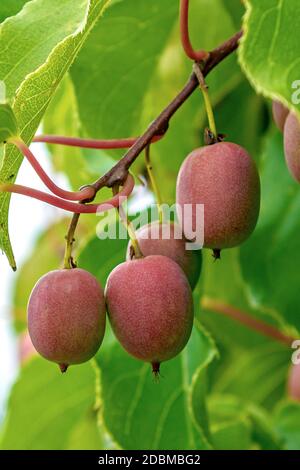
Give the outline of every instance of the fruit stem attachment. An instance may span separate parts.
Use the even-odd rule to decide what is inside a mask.
[[[154,192],[157,204],[159,220],[160,225],[163,221],[163,218],[162,201],[160,190],[155,178],[152,165],[151,163],[150,150],[150,145],[147,145],[145,149],[145,159],[147,172],[150,180],[153,191]]]
[[[77,266],[76,261],[75,263],[72,255],[72,251],[75,240],[75,232],[79,221],[80,215],[81,214],[75,213],[74,213],[72,217],[70,225],[67,234],[65,238],[66,239],[66,243],[64,259],[64,269],[69,269],[76,268]]]
[[[200,89],[202,93],[204,100],[205,107],[206,111],[210,130],[213,134],[215,141],[217,141],[218,137],[215,119],[214,116],[213,109],[209,95],[208,87],[205,81],[204,75],[203,74],[201,68],[198,63],[195,63],[193,68],[196,76],[198,80]]]
[[[152,372],[156,380],[158,380],[160,375],[160,363],[158,362],[154,362],[151,364],[152,368]]]
[[[136,259],[139,258],[143,258],[143,255],[138,242],[133,225],[132,224],[124,210],[124,209],[121,203],[117,208],[117,213],[118,211],[120,221],[121,221],[126,228],[127,231],[134,251],[134,255]],[[119,186],[115,185],[112,189],[114,195],[118,194],[119,190]]]
[[[209,53],[203,50],[195,51],[191,43],[189,33],[189,23],[188,19],[189,15],[189,0],[180,0],[180,22],[181,40],[183,48],[187,56],[191,59],[198,62],[199,61],[207,60],[209,56]]]
[[[67,372],[68,366],[67,364],[59,364],[59,367],[62,374],[63,372],[63,374]]]

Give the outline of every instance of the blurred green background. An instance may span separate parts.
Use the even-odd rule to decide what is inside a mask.
[[[32,287],[42,274],[61,266],[68,220],[60,211],[30,213],[30,206],[38,207],[34,201],[23,206],[29,217],[17,220],[16,207],[20,199],[14,199],[10,219],[10,229],[19,269],[2,291],[13,325],[13,349],[1,351],[4,356],[13,354],[14,382],[0,424],[0,448],[8,449],[300,449],[300,405],[287,397],[287,380],[291,364],[292,349],[248,329],[218,313],[214,307],[218,302],[238,309],[277,328],[287,335],[300,338],[299,291],[298,271],[300,220],[300,190],[290,177],[284,161],[282,136],[271,120],[270,101],[257,94],[246,78],[235,53],[216,68],[207,78],[219,132],[248,150],[259,167],[262,184],[262,207],[257,230],[241,248],[224,251],[221,262],[214,262],[209,252],[205,252],[202,274],[194,296],[196,315],[195,328],[189,345],[180,356],[163,365],[160,383],[154,383],[148,366],[131,358],[121,349],[108,329],[104,343],[94,361],[71,369],[62,377],[55,365],[33,355],[26,333],[26,305]],[[45,133],[111,138],[139,135],[178,92],[189,77],[191,66],[180,45],[178,21],[178,2],[173,0],[137,0],[93,1],[87,20],[85,16],[89,2],[37,0],[31,2],[2,0],[0,7],[1,28],[0,46],[0,77],[9,82],[9,100],[16,98],[14,110],[24,126],[29,120],[27,114],[37,109],[40,117],[44,104],[34,101],[35,93],[48,97],[49,105],[42,119],[42,128]],[[206,117],[200,92],[196,92],[176,114],[165,137],[152,147],[153,166],[165,203],[174,203],[177,171],[186,155],[202,143]],[[32,146],[55,177],[74,189],[94,180],[110,168],[121,155],[120,151],[94,151],[51,146],[47,148]],[[238,0],[195,0],[191,2],[190,28],[195,46],[210,50],[233,34],[241,25],[244,9]],[[109,272],[125,258],[127,240],[99,240],[96,234],[99,217],[83,216],[78,230],[76,250],[79,266],[92,272],[104,286]],[[9,56],[9,37],[15,37],[12,46],[16,72],[10,80],[13,65],[2,66],[1,61]],[[139,209],[146,209],[149,193],[141,188],[134,196]],[[136,175],[145,174],[144,160],[141,156],[132,168]],[[60,77],[62,54],[74,64]],[[85,20],[93,23],[93,27],[82,41]],[[22,169],[19,175],[31,182],[31,174]],[[0,390],[7,382],[0,376]],[[29,104],[27,111],[21,107],[24,102]],[[50,41],[47,27],[54,33]],[[49,18],[42,17],[44,11],[49,11]],[[103,200],[110,193],[106,189],[103,193]],[[27,236],[30,243],[20,242]]]

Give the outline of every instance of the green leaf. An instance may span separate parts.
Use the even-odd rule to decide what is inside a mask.
[[[219,263],[214,262],[210,250],[203,250],[203,269],[200,282],[202,299],[201,297],[202,313],[201,320],[221,343],[225,347],[236,354],[236,349],[248,349],[266,343],[266,338],[260,334],[237,322],[216,310],[214,306],[220,304],[238,309],[247,314],[258,318],[280,329],[284,327],[286,323],[278,313],[268,309],[264,309],[255,303],[249,294],[249,288],[242,275],[240,260],[240,253],[239,249],[231,249],[222,251],[222,257]],[[234,327],[234,343],[232,340],[232,333]]]
[[[271,417],[266,413],[264,409],[258,407],[252,404],[247,404],[247,410],[248,416],[252,423],[252,437],[254,441],[259,445],[261,449],[266,450],[277,450],[282,448],[282,445],[280,437],[276,432],[272,424]]]
[[[13,107],[23,140],[29,143],[33,137],[49,103],[63,77],[76,57],[85,40],[108,4],[110,0],[68,0],[64,2],[57,0],[36,0],[28,3],[18,15],[10,19],[2,25],[0,39],[0,77],[5,81],[8,97],[12,97],[16,94]],[[1,247],[6,254],[14,270],[16,266],[8,234],[8,214],[10,198],[9,194],[0,194],[0,235]],[[20,153],[11,146],[7,146],[0,173],[0,181],[6,182],[13,173],[16,178],[22,159]]]
[[[62,375],[57,366],[37,357],[29,362],[22,370],[19,378],[13,389],[8,406],[8,413],[4,427],[1,442],[1,449],[30,450],[58,450],[66,448],[70,440],[74,439],[75,430],[88,411],[94,409],[95,375],[90,364],[83,365],[69,368],[67,373]],[[98,444],[101,445],[101,439]]]
[[[246,351],[236,351],[226,360],[224,354],[220,370],[215,371],[216,377],[213,386],[214,393],[230,394],[235,395],[246,401],[251,398],[252,403],[262,406],[268,409],[272,409],[278,400],[280,400],[285,394],[286,381],[291,353],[282,346],[272,342],[267,343]],[[251,397],[248,396],[251,389]]]
[[[18,127],[16,119],[13,111],[10,105],[5,103],[0,103],[0,144],[3,143],[12,137],[16,137],[18,134]]]
[[[107,348],[103,348],[97,359],[101,372],[103,418],[106,426],[116,442],[122,447],[128,449],[205,449],[210,447],[203,430],[195,418],[191,402],[191,394],[193,387],[194,378],[202,364],[206,362],[211,346],[204,334],[194,330],[187,347],[178,357],[162,365],[162,376],[157,384],[153,378],[150,366],[134,359],[127,355],[118,344],[114,343]],[[206,413],[202,418],[202,426],[206,418]],[[198,399],[203,400],[201,394]]]
[[[242,401],[239,396],[229,395],[211,395],[208,401],[208,408],[211,421],[212,439],[216,448],[220,450],[233,449],[250,449],[259,447],[261,449],[280,449],[279,439],[272,427],[271,418],[264,410],[248,402],[248,400]]]
[[[212,428],[213,438],[212,437],[214,448],[218,450],[249,450],[251,446],[251,426],[249,422],[246,418],[242,417],[232,421],[216,425]]]
[[[8,1],[2,1],[0,4],[0,23],[2,23],[8,17],[16,15],[22,8],[25,4],[27,2],[31,0],[10,0]]]
[[[67,446],[67,450],[94,450],[105,449],[104,445],[102,441],[102,437],[99,431],[99,428],[97,424],[97,415],[95,410],[89,409],[87,413],[78,423],[73,429],[69,437]]]
[[[243,2],[238,2],[235,0],[223,0],[224,6],[227,9],[231,16],[237,29],[241,28],[243,13],[244,15],[244,7],[242,3]]]
[[[276,430],[280,436],[283,442],[285,449],[290,450],[300,450],[300,430],[299,426],[300,416],[300,404],[296,402],[283,402],[277,409],[275,414],[274,421],[274,426]]]
[[[241,263],[243,276],[248,285],[253,302],[257,305],[276,313],[280,316],[285,324],[300,329],[300,319],[298,312],[300,304],[299,299],[298,266],[300,259],[300,254],[298,245],[300,225],[299,215],[300,211],[300,196],[299,185],[292,180],[286,166],[283,152],[282,137],[277,133],[269,136],[266,142],[261,171],[262,194],[261,211],[258,224],[254,233],[251,237],[241,248]]]
[[[177,17],[178,3],[170,0],[128,0],[113,4],[106,14],[101,22],[97,25],[87,41],[71,71],[79,106],[79,111],[84,130],[91,136],[100,138],[119,137],[129,136],[139,128],[139,121],[143,108],[143,100],[159,60],[161,52],[164,48],[172,27]]]
[[[268,97],[285,102],[288,106],[300,110],[292,100],[292,96],[296,91],[294,87],[300,76],[300,64],[299,60],[300,50],[300,44],[296,32],[300,27],[300,4],[298,0],[279,1],[275,0],[246,0],[247,13],[244,18],[244,27],[245,34],[241,44],[239,54],[240,62],[247,76],[257,91]]]

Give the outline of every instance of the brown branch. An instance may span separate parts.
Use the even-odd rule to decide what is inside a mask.
[[[119,185],[123,185],[128,176],[128,170],[141,152],[150,144],[153,139],[157,139],[157,136],[162,135],[167,131],[170,119],[198,87],[199,82],[196,74],[193,72],[185,86],[180,92],[151,124],[142,136],[137,139],[132,146],[118,163],[109,171],[95,182],[92,186],[95,191],[94,198],[87,202],[91,202],[95,198],[98,191],[105,186],[112,188]],[[241,31],[209,53],[208,58],[200,65],[203,77],[207,76],[214,67],[222,61],[229,55],[237,49],[239,41],[242,35]],[[72,233],[72,240],[67,240],[67,248],[65,258],[65,264],[71,260],[71,250],[73,242],[73,237],[79,218],[76,214],[72,217],[70,228],[68,234]]]
[[[112,187],[117,184],[121,184],[127,176],[130,167],[139,155],[151,141],[155,135],[164,134],[168,128],[169,122],[172,117],[176,112],[192,94],[198,86],[198,80],[194,72],[193,72],[185,86],[175,98],[171,102],[152,123],[145,132],[134,144],[114,167],[93,184],[94,189],[98,192],[103,186]],[[242,32],[240,31],[221,45],[209,53],[209,57],[201,66],[204,78],[221,62],[228,56],[237,49]]]
[[[280,331],[276,328],[263,321],[258,319],[251,316],[247,313],[236,308],[223,302],[207,297],[203,297],[201,303],[202,308],[217,313],[222,314],[259,333],[283,344],[290,347],[293,342],[295,338],[286,335]]]

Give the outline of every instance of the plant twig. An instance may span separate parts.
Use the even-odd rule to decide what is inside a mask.
[[[183,48],[187,56],[194,61],[199,62],[205,60],[209,57],[209,53],[203,50],[195,51],[191,43],[189,33],[189,18],[188,20],[189,14],[189,0],[180,0],[180,20],[181,40]]]
[[[120,194],[111,200],[101,204],[80,204],[67,201],[64,199],[34,189],[19,185],[11,184],[4,184],[0,185],[0,191],[21,194],[35,198],[60,208],[76,213],[95,213],[101,211],[107,210],[107,205],[118,206],[120,197],[125,195],[128,196],[133,190],[134,182],[132,178],[129,174],[129,168],[140,154],[151,141],[158,136],[164,135],[168,127],[170,119],[192,94],[198,86],[198,80],[196,74],[193,72],[185,86],[179,93],[159,115],[148,128],[143,135],[139,137],[129,149],[120,161],[109,171],[90,186],[94,191],[94,197],[89,199],[89,203],[95,198],[98,191],[103,187],[124,186]],[[218,64],[237,49],[243,31],[240,31],[215,49],[209,53],[208,59],[201,64],[201,70],[204,78]]]
[[[22,153],[26,158],[45,185],[53,194],[61,198],[72,201],[79,201],[87,199],[90,200],[95,196],[95,191],[93,187],[89,186],[84,187],[82,190],[75,192],[65,190],[56,185],[44,170],[33,154],[29,148],[21,138],[18,137],[10,139],[10,143],[14,144]]]
[[[172,117],[198,87],[198,80],[194,72],[193,72],[185,86],[171,102],[159,115],[152,123],[145,132],[134,144],[117,164],[109,171],[95,182],[93,185],[97,193],[103,186],[113,187],[114,185],[122,183],[126,177],[130,167],[139,155],[151,141],[155,135],[164,134],[168,128],[169,122]],[[233,52],[237,49],[240,39],[242,35],[242,31],[239,32],[212,51],[210,53],[208,58],[201,67],[204,78],[221,62]]]
[[[109,139],[102,140],[96,139],[87,139],[83,138],[71,137],[56,135],[39,135],[34,137],[33,142],[36,143],[41,143],[56,144],[66,146],[77,147],[91,149],[121,149],[128,148],[132,147],[138,139],[138,138]],[[156,142],[163,138],[163,135],[157,135],[152,138],[152,143]]]
[[[203,309],[207,310],[224,315],[259,333],[283,344],[290,347],[295,338],[286,335],[274,327],[261,320],[258,319],[251,316],[247,313],[223,302],[207,297],[203,297],[201,301],[201,305]]]
[[[81,204],[65,200],[39,190],[16,184],[0,184],[0,192],[6,192],[24,195],[41,201],[64,210],[75,213],[97,213],[104,212],[119,205],[121,200],[130,195],[134,187],[134,178],[129,174],[125,182],[121,191],[112,198],[101,203],[96,204]]]
[[[132,224],[124,210],[124,209],[121,203],[116,209],[119,215],[120,220],[126,228],[127,231],[134,251],[134,255],[136,259],[139,258],[143,258],[143,255],[138,242],[133,225]],[[114,195],[118,193],[119,189],[118,185],[117,185],[112,188],[113,192]]]

